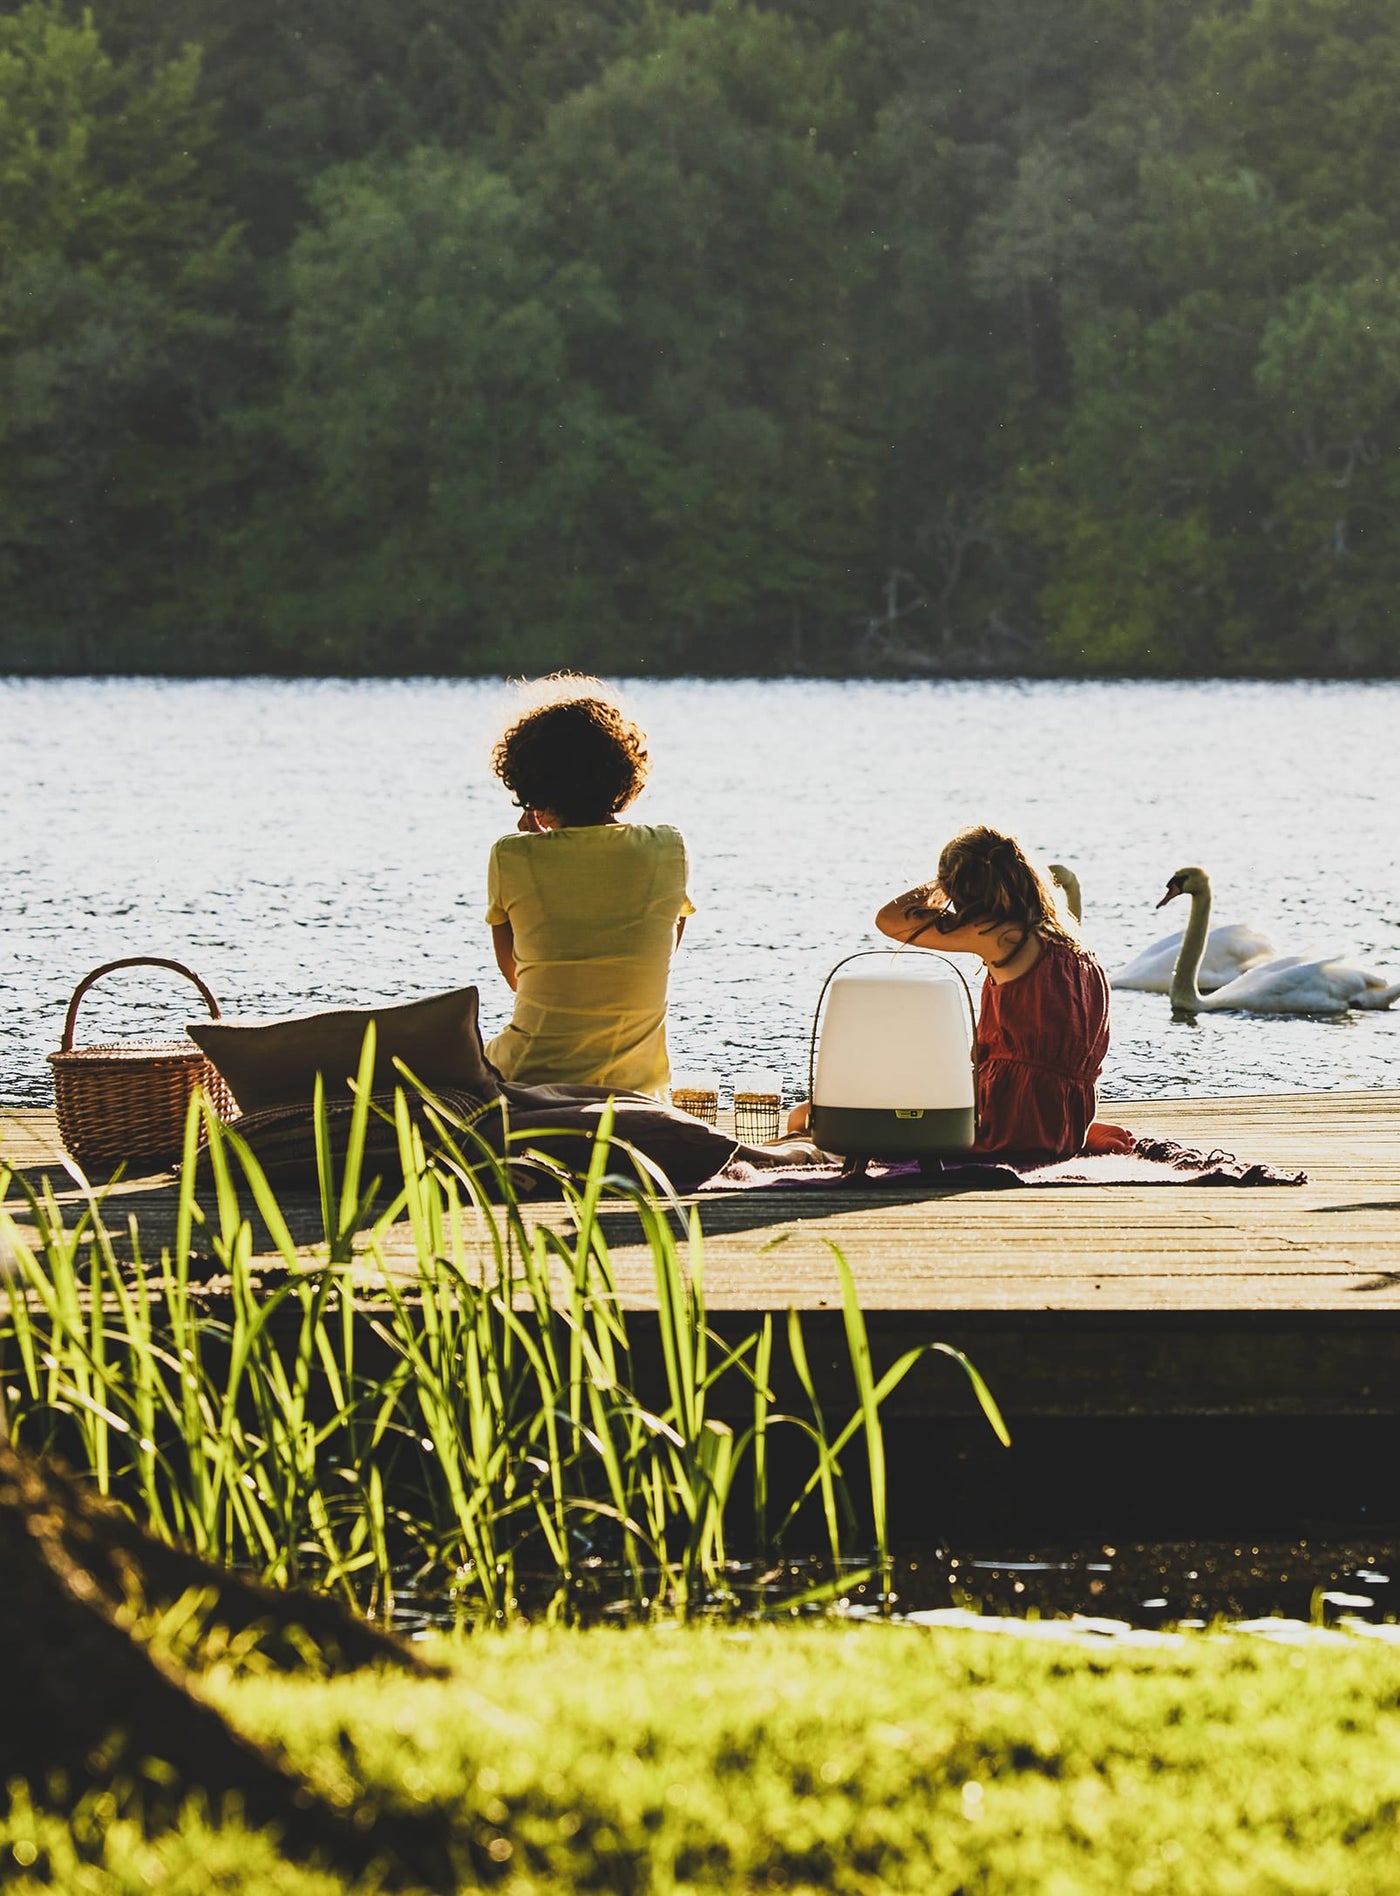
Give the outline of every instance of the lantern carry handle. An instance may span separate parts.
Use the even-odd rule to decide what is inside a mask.
[[[829,972],[822,986],[814,1015],[809,1047],[809,1075],[808,1100],[813,1102],[815,1090],[815,1058],[822,1008],[831,983],[837,973],[856,959],[892,956],[902,951],[896,948],[891,950],[877,949],[857,951],[839,961]],[[974,1098],[977,1061],[976,1016],[970,985],[965,975],[949,956],[936,950],[921,948],[915,952],[931,955],[940,960],[956,977],[962,987],[967,1005],[971,1032],[971,1062],[974,1078]]]

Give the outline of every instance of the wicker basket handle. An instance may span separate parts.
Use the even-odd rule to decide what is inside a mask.
[[[177,961],[158,957],[134,956],[115,960],[93,970],[80,982],[71,999],[65,1021],[60,1050],[65,1053],[72,1051],[74,1035],[80,1003],[91,987],[100,979],[118,969],[134,966],[145,966],[166,968],[183,975],[197,987],[208,1008],[211,1018],[218,1020],[220,1011],[213,994],[201,978],[190,969]]]

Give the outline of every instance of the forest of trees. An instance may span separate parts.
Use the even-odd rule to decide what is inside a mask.
[[[1363,675],[1400,671],[1400,14],[1387,0],[406,0],[0,0],[0,670],[456,674],[574,664],[615,671]]]

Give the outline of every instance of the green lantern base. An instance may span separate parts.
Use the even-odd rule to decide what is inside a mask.
[[[812,1104],[810,1135],[819,1148],[842,1156],[888,1160],[928,1157],[951,1158],[965,1154],[976,1142],[975,1108],[915,1109],[859,1109]]]

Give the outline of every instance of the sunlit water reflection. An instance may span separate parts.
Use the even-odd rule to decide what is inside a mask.
[[[794,1092],[803,1084],[811,1013],[823,975],[840,955],[874,943],[869,918],[880,900],[930,873],[942,838],[969,819],[1000,821],[1082,875],[1088,940],[1111,965],[1164,930],[1153,905],[1172,869],[1198,861],[1213,875],[1219,919],[1252,921],[1282,946],[1331,943],[1400,978],[1400,685],[726,682],[634,682],[626,694],[651,734],[656,769],[637,816],[679,823],[690,844],[697,909],[674,975],[672,1044],[675,1063],[777,1066]],[[233,1015],[414,995],[479,980],[488,1032],[509,1012],[482,918],[487,849],[515,816],[487,767],[488,745],[512,698],[495,682],[213,682],[0,680],[0,764],[8,870],[0,913],[0,1099],[42,1101],[68,995],[88,967],[126,953],[169,954],[198,968]],[[1400,1084],[1400,1010],[1330,1021],[1215,1016],[1173,1027],[1165,997],[1118,994],[1106,1090],[1125,1097]],[[85,1007],[79,1040],[169,1029],[192,1011],[173,987],[117,977]]]

